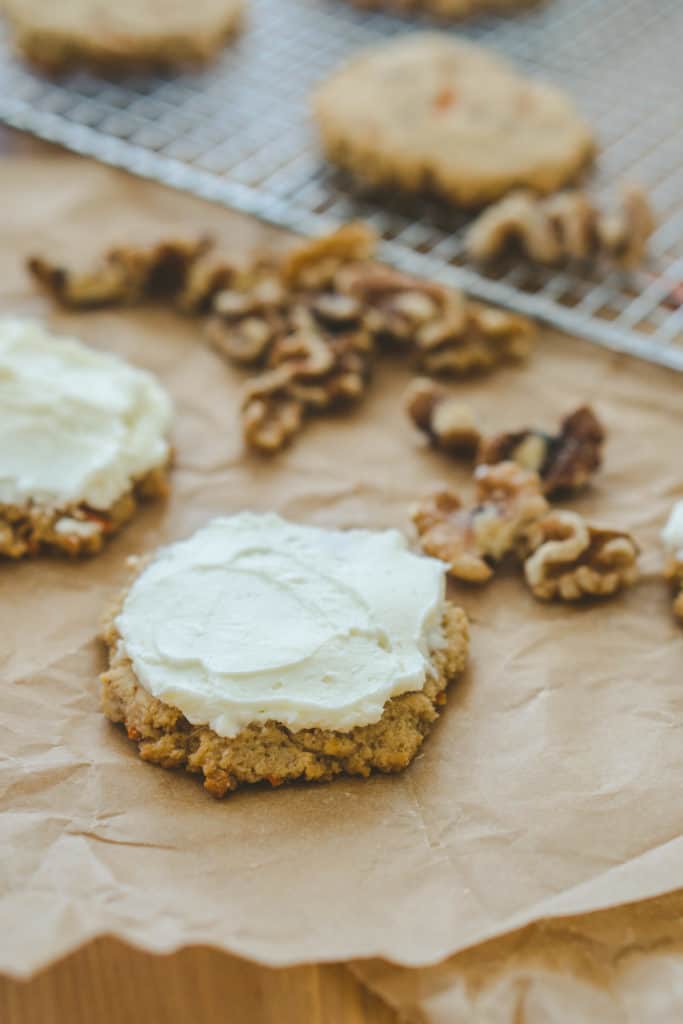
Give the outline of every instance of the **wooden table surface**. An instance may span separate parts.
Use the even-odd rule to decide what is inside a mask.
[[[112,939],[100,939],[25,983],[0,977],[0,1024],[127,1024],[143,1021],[149,1024],[335,1024],[395,1024],[397,1015],[366,990],[343,965],[303,966],[291,969],[270,970],[209,949],[190,949],[163,958],[135,951]],[[27,136],[0,128],[0,159],[16,154],[33,155],[39,161],[52,148]]]

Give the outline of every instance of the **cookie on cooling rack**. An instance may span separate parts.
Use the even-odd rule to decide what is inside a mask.
[[[165,496],[170,448],[167,436],[172,413],[170,400],[151,374],[135,369],[113,355],[97,352],[74,340],[54,337],[35,322],[13,319],[0,320],[0,557],[17,559],[48,550],[74,556],[98,553],[106,539],[134,515],[139,499]]]
[[[483,12],[512,12],[535,5],[542,0],[350,0],[354,5],[361,8],[384,9],[397,12],[426,12],[441,18],[461,18]]]
[[[52,73],[83,64],[107,70],[124,70],[128,68],[159,68],[206,63],[215,56],[225,42],[238,28],[246,0],[198,0],[188,3],[183,0],[65,0],[4,0],[1,6],[13,29],[18,50],[31,62]]]
[[[591,130],[579,115],[570,99],[557,89],[525,78],[501,59],[476,46],[438,33],[413,33],[376,46],[355,57],[323,83],[314,97],[314,113],[328,157],[369,185],[398,185],[409,192],[433,191],[461,206],[476,206],[497,199],[515,186],[527,186],[541,193],[552,192],[576,176],[595,151]]]
[[[124,725],[144,761],[204,774],[204,787],[216,798],[248,782],[327,781],[340,773],[367,776],[374,770],[394,773],[411,763],[444,702],[447,685],[462,671],[467,657],[468,637],[466,614],[445,599],[445,564],[411,552],[398,531],[330,530],[290,523],[273,514],[244,513],[215,520],[188,539],[160,551],[143,568],[111,616],[105,632],[110,665],[102,680],[102,707],[107,717]]]

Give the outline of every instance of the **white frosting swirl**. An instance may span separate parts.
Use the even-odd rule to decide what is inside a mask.
[[[83,502],[95,508],[107,509],[131,487],[132,481],[165,462],[170,451],[166,436],[172,416],[172,403],[155,379],[147,372],[133,368],[116,356],[91,350],[76,340],[54,337],[37,322],[8,318],[0,320],[0,503],[13,504],[34,503],[56,507]]]
[[[132,585],[117,621],[124,652],[130,657],[139,682],[155,697],[178,707],[193,724],[208,724],[221,736],[232,737],[250,722],[279,721],[293,730],[315,727],[346,731],[378,720],[389,697],[424,686],[431,651],[442,644],[441,626],[445,591],[445,564],[411,553],[398,531],[328,530],[290,523],[273,514],[243,513],[215,520],[187,540],[160,551]]]

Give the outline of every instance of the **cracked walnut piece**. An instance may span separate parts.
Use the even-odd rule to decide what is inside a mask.
[[[531,262],[549,266],[572,260],[583,261],[602,258],[626,269],[636,267],[643,261],[648,241],[657,224],[645,190],[633,183],[622,186],[619,206],[614,212],[602,213],[581,191],[568,191],[545,199],[525,190],[512,193],[484,211],[467,231],[466,244],[468,257],[478,262],[491,262],[517,247]]]
[[[559,433],[553,436],[534,429],[501,434],[482,440],[477,457],[479,463],[492,465],[503,461],[514,461],[526,469],[538,472],[543,482],[544,492],[548,495],[577,490],[584,486],[601,464],[603,443],[605,438],[604,428],[589,406],[581,406],[562,420]]]
[[[591,526],[576,512],[553,510],[528,530],[525,539],[525,548],[528,553],[524,566],[526,580],[534,595],[543,600],[576,601],[586,597],[606,597],[635,582],[638,576],[637,561],[639,550],[634,540],[625,532]]]
[[[242,414],[245,440],[249,446],[271,453],[286,445],[302,426],[308,413],[330,409],[362,398],[368,387],[376,347],[392,344],[410,353],[430,372],[464,372],[490,368],[502,360],[520,358],[527,354],[534,327],[524,318],[468,301],[461,292],[410,276],[371,260],[377,236],[362,224],[349,224],[335,233],[300,244],[282,257],[259,258],[235,276],[229,288],[214,295],[207,331],[212,345],[231,362],[267,371],[249,382]]]
[[[29,258],[28,270],[59,304],[69,309],[89,309],[121,305],[130,305],[149,300],[168,300],[185,312],[201,312],[206,309],[214,293],[227,287],[234,275],[234,268],[221,258],[209,253],[211,241],[204,237],[192,239],[171,239],[147,246],[119,246],[109,249],[100,265],[92,270],[79,271],[60,266],[40,257]]]
[[[547,512],[548,506],[541,492],[541,485],[537,474],[525,471],[510,461],[493,467],[480,466],[475,473],[476,503],[472,509],[464,508],[458,496],[445,489],[428,496],[417,505],[412,516],[423,552],[448,563],[450,576],[469,582],[484,583],[492,577],[494,565],[515,549],[531,525]]]
[[[490,369],[501,362],[526,358],[535,331],[532,323],[523,317],[467,300],[462,292],[404,274],[372,260],[377,237],[362,224],[350,224],[334,233],[299,245],[278,261],[258,261],[235,278],[229,290],[216,294],[208,330],[212,345],[233,362],[264,367],[275,342],[298,329],[303,310],[327,333],[364,329],[377,343],[395,345],[413,354],[419,366],[428,373],[460,374]]]
[[[535,329],[533,322],[522,316],[468,300],[464,322],[457,330],[447,319],[434,321],[426,325],[416,339],[417,360],[419,368],[425,373],[438,375],[460,375],[489,370],[502,363],[521,361],[527,357],[534,339]]]
[[[352,325],[336,334],[325,334],[307,310],[300,310],[299,330],[276,341],[271,347],[266,371],[251,378],[245,389],[241,414],[243,434],[248,447],[271,454],[283,449],[302,428],[308,415],[342,407],[360,400],[366,392],[372,369],[374,346],[371,338],[363,329]]]
[[[416,427],[425,434],[433,446],[455,455],[470,458],[477,452],[481,439],[481,434],[476,423],[471,409],[462,403],[437,383],[429,378],[416,378],[411,384],[406,395],[406,411]]]

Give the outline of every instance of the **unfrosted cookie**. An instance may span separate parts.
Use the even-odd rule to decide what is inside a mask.
[[[441,18],[460,18],[483,12],[512,12],[535,4],[539,0],[351,0],[356,6],[364,8],[379,8],[399,12],[427,12]]]
[[[462,206],[479,205],[496,199],[514,187],[527,186],[543,193],[554,191],[576,176],[593,152],[593,135],[569,98],[552,86],[525,78],[499,58],[471,44],[435,33],[418,33],[404,36],[368,50],[350,61],[321,85],[314,98],[314,113],[328,157],[370,185],[394,184],[413,192],[432,190]]]
[[[54,337],[36,322],[13,319],[0,320],[0,557],[20,558],[53,549],[71,555],[98,553],[106,539],[134,514],[139,499],[164,496],[167,491],[166,469],[171,454],[167,437],[172,413],[170,399],[151,375],[130,366],[113,355],[97,352],[74,340]]]
[[[84,64],[113,69],[131,67],[163,67],[207,62],[218,52],[226,40],[238,28],[245,0],[146,0],[27,0],[4,0],[3,9],[14,31],[18,49],[28,59],[50,71],[56,71],[75,65]]]
[[[444,702],[447,684],[464,668],[467,652],[467,622],[464,612],[445,601],[445,565],[411,552],[397,531],[327,530],[288,523],[275,515],[242,514],[214,521],[189,539],[161,551],[142,570],[111,617],[105,632],[111,666],[102,678],[102,709],[113,722],[122,722],[144,761],[204,774],[204,787],[216,797],[249,782],[326,781],[341,773],[366,776],[373,770],[396,772],[411,762]]]

